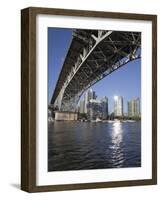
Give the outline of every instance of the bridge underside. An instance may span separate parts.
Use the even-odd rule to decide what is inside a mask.
[[[65,111],[75,111],[78,102],[83,92],[96,83],[122,66],[133,60],[140,58],[141,44],[141,32],[108,31],[96,30],[79,30],[73,30],[73,38],[70,46],[65,60],[52,98],[51,103],[60,110]]]

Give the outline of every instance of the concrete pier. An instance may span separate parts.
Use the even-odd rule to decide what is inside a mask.
[[[56,111],[55,114],[55,120],[58,121],[73,121],[78,119],[78,113],[77,112],[73,112],[61,111]]]

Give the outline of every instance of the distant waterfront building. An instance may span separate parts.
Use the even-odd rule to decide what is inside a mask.
[[[141,116],[141,112],[140,99],[138,97],[136,100],[136,112],[137,116]]]
[[[123,116],[123,98],[120,96],[114,96],[114,115],[115,117],[119,117]]]
[[[107,119],[108,115],[108,99],[105,95],[105,97],[101,99],[102,109],[102,119]]]
[[[84,101],[84,113],[88,113],[88,108],[90,100],[95,99],[96,99],[96,95],[94,91],[93,91],[91,87],[90,90],[89,88],[85,94]]]
[[[138,98],[136,99],[132,99],[132,100],[128,102],[128,116],[131,117],[139,117],[140,115],[140,99]]]
[[[80,101],[80,105],[79,112],[81,113],[85,113],[84,109],[85,105],[85,101],[83,100]]]
[[[92,99],[89,101],[88,110],[88,117],[90,120],[94,120],[98,118],[102,118],[102,102],[100,100]]]

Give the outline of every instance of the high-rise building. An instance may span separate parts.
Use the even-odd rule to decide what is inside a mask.
[[[123,116],[123,97],[119,96],[114,96],[114,115],[115,117],[119,117]]]
[[[132,100],[128,102],[128,116],[131,117],[136,117],[140,116],[140,99],[138,98],[136,99],[132,99]]]
[[[127,105],[128,103],[128,116],[130,117],[134,116],[134,111],[133,113],[134,109],[134,103],[131,99],[131,101],[128,101]]]
[[[79,112],[81,113],[85,113],[84,109],[85,105],[84,106],[85,102],[86,101],[82,100],[80,102],[80,107]]]
[[[105,97],[101,99],[102,109],[102,119],[107,119],[108,115],[108,99],[105,95]]]
[[[85,94],[84,99],[84,113],[88,113],[88,106],[91,99],[96,99],[96,95],[94,91],[92,89],[91,87],[90,90],[89,88]]]
[[[140,103],[140,99],[138,97],[136,100],[136,114],[137,116],[141,116],[141,112]]]
[[[98,118],[102,118],[102,102],[100,100],[92,99],[89,101],[88,108],[88,118],[91,120],[95,119],[94,120]]]

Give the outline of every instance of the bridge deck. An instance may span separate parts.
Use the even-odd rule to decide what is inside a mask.
[[[63,101],[67,102],[76,97],[76,96],[80,97],[85,90],[96,82],[100,80],[113,71],[125,64],[129,61],[137,58],[135,54],[137,50],[141,45],[141,33],[135,32],[108,31],[87,30],[73,30],[73,38],[64,62],[60,75],[55,88],[51,102],[53,104],[56,100],[62,89],[62,87],[65,87],[63,94]]]

